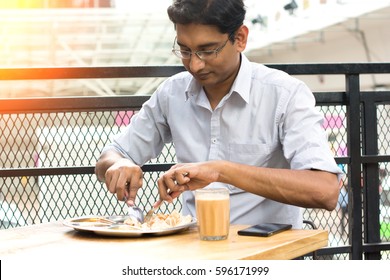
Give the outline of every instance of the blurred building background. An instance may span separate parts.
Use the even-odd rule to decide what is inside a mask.
[[[23,67],[150,65],[165,65],[180,64],[180,62],[170,51],[175,34],[174,29],[166,14],[166,9],[172,0],[69,0],[0,0],[0,68]],[[379,62],[388,62],[390,58],[390,31],[387,27],[390,23],[390,0],[245,0],[247,11],[246,23],[251,30],[246,54],[251,60],[263,63]],[[46,96],[78,96],[151,94],[162,80],[161,78],[128,79],[40,81],[20,81],[16,82],[0,81],[0,98],[10,98]],[[331,76],[301,77],[315,91],[344,89],[343,77]],[[390,76],[362,76],[362,88],[378,90],[390,88]]]

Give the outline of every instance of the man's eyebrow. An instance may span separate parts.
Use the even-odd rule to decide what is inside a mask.
[[[219,42],[210,42],[208,43],[207,43],[197,46],[197,49],[200,49],[210,47],[217,45],[218,45]],[[185,47],[187,48],[189,47],[181,43],[177,40],[177,44],[181,47]]]

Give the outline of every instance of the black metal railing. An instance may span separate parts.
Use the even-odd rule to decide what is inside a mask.
[[[62,219],[79,215],[106,215],[123,214],[123,204],[117,201],[94,176],[94,165],[102,148],[114,134],[120,131],[148,98],[149,92],[142,96],[72,97],[0,99],[0,180],[1,188],[0,199],[1,207],[0,218],[1,228],[5,228]],[[317,209],[304,209],[304,218],[312,221],[320,228],[328,229],[330,236],[329,246],[317,252],[317,257],[327,259],[390,259],[390,202],[388,174],[390,157],[389,131],[390,91],[360,91],[360,77],[365,74],[375,75],[390,74],[390,63],[345,64],[298,64],[268,65],[294,75],[343,75],[345,79],[345,90],[326,92],[314,92],[318,107],[326,116],[324,126],[329,134],[329,144],[334,152],[336,160],[346,174],[337,209],[331,212]],[[147,66],[143,67],[76,67],[0,69],[0,81],[73,79],[167,77],[184,69],[180,66]],[[145,175],[143,193],[139,194],[138,200],[142,207],[149,208],[157,196],[155,185],[158,175],[175,162],[174,146],[167,145],[161,155],[144,166]],[[170,211],[172,207],[181,208],[179,200],[175,205],[163,207],[160,211]]]

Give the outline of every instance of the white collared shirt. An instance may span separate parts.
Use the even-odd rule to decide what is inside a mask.
[[[187,71],[177,74],[163,82],[138,113],[133,117],[129,126],[120,134],[116,136],[112,144],[108,145],[105,149],[114,148],[141,166],[151,159],[157,157],[165,144],[173,142],[178,162],[198,162],[212,160],[225,160],[262,167],[295,169],[317,169],[339,174],[340,177],[342,172],[338,167],[329,148],[326,132],[322,127],[323,116],[315,106],[315,99],[312,93],[304,83],[282,72],[250,61],[242,54],[241,68],[230,91],[213,111],[201,85]],[[301,228],[302,216],[299,207],[283,204],[249,193],[230,185],[215,183],[210,187],[223,185],[229,189],[231,194],[231,223],[254,224],[265,222],[291,223],[296,228]],[[184,192],[183,197],[183,214],[190,214],[196,216],[193,192]]]

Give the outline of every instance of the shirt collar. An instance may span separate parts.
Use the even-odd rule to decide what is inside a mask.
[[[241,62],[240,69],[234,82],[232,86],[231,92],[235,92],[236,93],[247,103],[249,102],[250,88],[251,88],[252,70],[251,63],[244,54],[241,54]]]
[[[252,72],[251,63],[244,54],[241,53],[241,63],[239,71],[235,80],[233,84],[230,92],[228,95],[235,92],[247,103],[249,102],[250,89],[251,85]],[[203,90],[200,84],[193,78],[192,78],[187,86],[185,91],[186,97],[186,101],[192,96],[198,95]]]
[[[186,98],[186,102],[192,96],[199,95],[199,94],[202,90],[202,86],[192,77],[189,82],[185,91]]]

